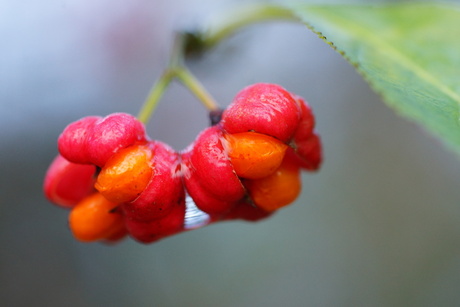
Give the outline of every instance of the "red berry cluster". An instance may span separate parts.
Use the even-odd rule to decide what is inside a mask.
[[[68,125],[58,139],[59,154],[52,163],[45,177],[44,190],[49,200],[63,207],[70,208],[69,225],[74,236],[81,241],[116,241],[128,235],[141,242],[149,243],[171,235],[213,222],[236,219],[255,221],[268,217],[276,210],[293,202],[301,191],[300,170],[317,171],[321,162],[321,145],[319,137],[314,131],[314,117],[308,105],[299,97],[291,94],[281,87],[273,84],[255,84],[242,90],[221,116],[221,121],[209,128],[205,129],[187,149],[180,153],[176,152],[166,144],[149,138],[142,123],[129,114],[115,113],[106,117],[88,116]]]

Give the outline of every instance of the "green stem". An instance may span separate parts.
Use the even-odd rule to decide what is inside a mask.
[[[155,83],[150,92],[141,110],[137,116],[139,120],[145,124],[147,124],[150,118],[157,106],[164,92],[171,82],[176,78],[183,83],[185,87],[191,91],[209,111],[215,111],[219,110],[219,106],[205,88],[191,72],[182,66],[179,66],[174,68],[172,67],[165,71],[161,77]]]
[[[142,108],[138,115],[138,119],[146,125],[157,106],[161,97],[168,86],[175,76],[174,70],[166,70],[153,86],[147,98],[144,103]]]
[[[219,23],[215,26],[211,26],[208,32],[204,33],[203,40],[206,49],[212,48],[226,38],[242,28],[257,23],[276,20],[283,20],[297,22],[299,21],[298,17],[290,10],[274,5],[260,4],[247,7],[244,9],[237,10],[232,13],[226,13],[226,18],[220,18]]]
[[[197,79],[184,65],[184,58],[185,54],[188,50],[190,41],[186,41],[186,33],[177,33],[168,66],[162,75],[153,86],[137,118],[146,125],[148,122],[169,84],[176,78],[184,84],[200,101],[209,111],[218,111],[220,108],[212,97]],[[290,10],[280,7],[272,5],[262,4],[240,9],[232,13],[226,13],[226,18],[221,18],[218,24],[210,28],[210,31],[203,33],[197,33],[199,41],[198,49],[203,48],[208,49],[213,47],[232,34],[242,28],[252,24],[266,21],[277,20],[298,21],[298,19]]]
[[[205,88],[198,80],[189,70],[184,67],[182,67],[176,70],[176,75],[181,82],[192,92],[209,111],[215,111],[219,110],[219,106],[212,97],[206,90]]]

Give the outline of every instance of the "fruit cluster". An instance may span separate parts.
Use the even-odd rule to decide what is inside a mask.
[[[116,242],[127,235],[143,243],[149,243],[171,235],[215,222],[236,219],[255,221],[268,217],[275,211],[293,202],[301,190],[300,169],[313,171],[318,169],[321,162],[321,145],[319,137],[314,131],[314,117],[309,107],[303,99],[288,92],[278,85],[260,83],[248,87],[239,92],[227,109],[223,111],[217,123],[203,131],[192,144],[180,154],[164,143],[150,139],[147,135],[143,124],[130,114],[114,113],[106,117],[88,116],[68,125],[58,138],[59,154],[51,164],[45,177],[44,190],[47,197],[51,202],[70,209],[69,226],[75,238],[83,242],[102,241]]]

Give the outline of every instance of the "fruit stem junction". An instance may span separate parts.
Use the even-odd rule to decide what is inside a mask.
[[[160,78],[153,85],[147,98],[146,99],[142,108],[138,115],[138,119],[146,125],[155,110],[162,96],[167,88],[174,79],[176,79],[182,83],[186,88],[192,92],[209,111],[214,111],[220,109],[213,98],[199,81],[186,67],[184,63],[184,33],[177,33],[168,66],[164,71]]]
[[[298,18],[289,10],[278,6],[267,4],[259,4],[241,8],[232,12],[226,12],[224,17],[219,19],[218,24],[210,26],[208,31],[188,32],[180,32],[176,33],[174,43],[170,57],[169,64],[161,76],[155,83],[150,91],[138,116],[140,121],[146,124],[152,115],[165,91],[172,81],[176,79],[180,82],[197,97],[200,102],[211,112],[216,112],[220,109],[218,105],[202,84],[199,81],[186,67],[184,57],[195,54],[200,54],[212,48],[226,38],[242,28],[257,23],[276,20],[298,21]]]
[[[142,122],[146,125],[154,111],[158,105],[159,101],[166,89],[174,78],[174,74],[172,74],[170,70],[166,70],[158,80],[156,81],[151,89],[149,94],[143,105],[143,106],[137,117]]]

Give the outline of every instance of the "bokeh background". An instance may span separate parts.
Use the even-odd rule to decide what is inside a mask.
[[[232,37],[203,58],[189,62],[189,66],[222,106],[226,106],[240,89],[255,82],[275,82],[306,98],[314,109],[324,145],[325,161],[319,174],[303,174],[303,193],[296,203],[267,220],[256,224],[237,222],[222,223],[169,238],[151,245],[142,245],[130,239],[114,246],[79,243],[72,238],[66,225],[67,212],[48,203],[42,196],[42,179],[48,165],[57,152],[55,140],[67,123],[89,114],[105,115],[117,111],[137,113],[152,84],[166,64],[174,30],[200,26],[232,6],[251,2],[232,0],[78,1],[74,0],[14,1],[0,0],[0,225],[0,306],[395,306],[457,306],[460,302],[460,160],[436,139],[417,126],[401,118],[390,110],[343,58],[301,24],[275,23],[253,26]],[[174,84],[168,91],[148,126],[148,133],[179,150],[187,146],[208,123],[206,112],[196,99],[180,85]]]

